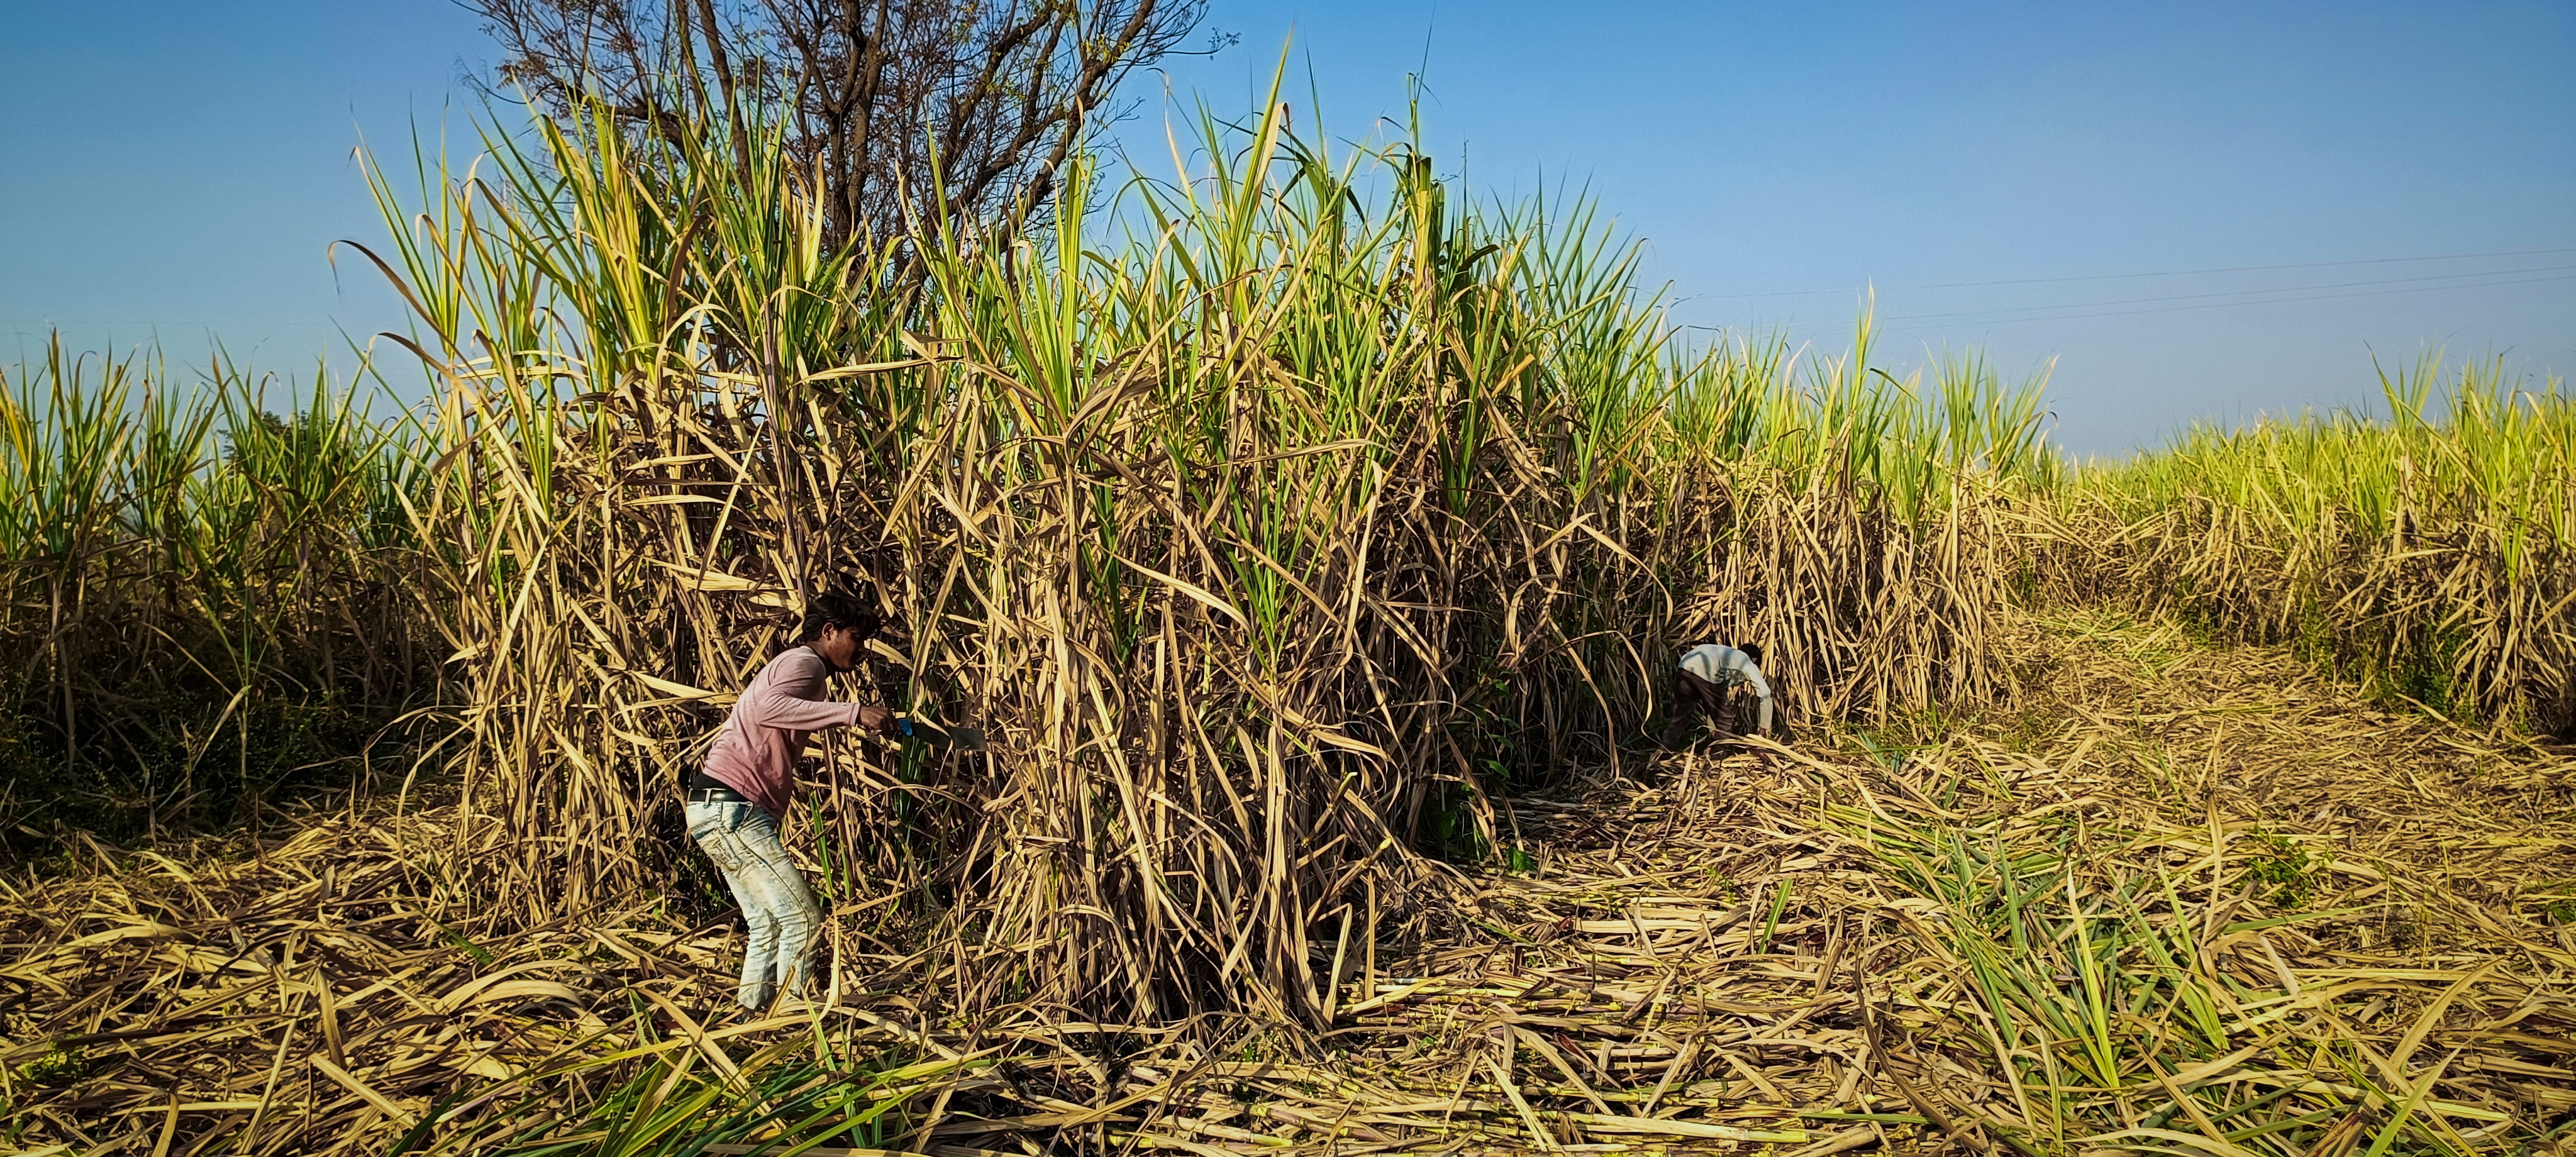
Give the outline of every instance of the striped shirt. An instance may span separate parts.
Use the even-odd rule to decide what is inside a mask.
[[[1773,692],[1752,657],[1741,650],[1717,644],[1705,644],[1690,648],[1680,659],[1680,670],[1722,689],[1749,684],[1759,701],[1759,728],[1766,732],[1771,728]]]

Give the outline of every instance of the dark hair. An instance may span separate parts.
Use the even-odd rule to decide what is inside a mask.
[[[1757,644],[1751,643],[1740,643],[1734,645],[1735,648],[1750,657],[1757,666],[1764,661],[1764,650]]]
[[[882,615],[848,596],[836,594],[824,594],[815,598],[802,617],[794,640],[799,643],[811,642],[818,638],[825,627],[832,626],[856,632],[863,640],[875,635],[883,625]]]

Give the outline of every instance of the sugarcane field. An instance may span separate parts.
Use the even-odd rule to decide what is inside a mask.
[[[518,95],[355,154],[374,230],[331,242],[331,276],[384,294],[399,316],[295,371],[40,335],[0,377],[0,1154],[1053,1157],[1057,1155],[1960,1154],[1978,1157],[2548,1157],[2576,1153],[2576,395],[2541,361],[2376,349],[2349,406],[2190,420],[2114,456],[2060,446],[2061,384],[1975,347],[1920,353],[1866,288],[1828,331],[1692,327],[1609,194],[1496,195],[1415,121],[1324,125],[1289,57],[1257,54],[1258,92],[1121,115],[1148,152],[1095,148],[1119,76],[1206,37],[1200,5],[927,5],[807,42],[793,5],[473,3]],[[572,69],[532,22],[618,12],[661,57]],[[885,127],[843,120],[834,68],[883,49]],[[948,70],[1030,70],[1005,101],[902,64],[945,43]]]

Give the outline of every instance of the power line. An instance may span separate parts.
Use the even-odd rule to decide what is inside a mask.
[[[2576,269],[2576,265],[2555,265],[2511,270],[2491,270],[2469,273],[2277,287],[2265,289],[2094,301],[2053,305],[2030,305],[1981,310],[1877,317],[1883,323],[1977,317],[2001,314],[2026,314],[2030,316],[1995,318],[1995,323],[2172,311],[2168,309],[2123,310],[2078,314],[2036,312],[2220,298],[2246,298],[2250,300],[2214,302],[2215,306],[2250,305],[2460,288],[2477,288],[2565,280],[2556,276],[2521,280],[2491,280],[2533,273],[2548,273]],[[2307,294],[2315,290],[2376,286],[2408,284],[2412,288],[2359,294],[2336,294],[2290,297],[2268,296],[2283,294]],[[1851,324],[1846,319],[1821,319],[1782,325],[1775,328],[1787,330]],[[1684,328],[1711,330],[1733,327],[1696,325]],[[2419,285],[2429,281],[2453,281],[2452,285]],[[1916,330],[1930,327],[1912,326],[1905,329]]]
[[[2156,303],[2229,297],[2249,297],[2257,295],[2427,282],[2554,272],[2576,269],[2576,265],[2554,265],[2511,270],[2498,270],[2405,278],[2371,280],[2238,291],[2226,291],[2144,298],[2118,299],[2068,304],[1891,316],[1886,321],[1918,320],[2046,310],[2093,308],[2101,306]],[[2452,288],[2448,286],[2429,286],[2426,288]]]
[[[2226,267],[2149,272],[1939,283],[1886,287],[1888,291],[1938,289],[2132,279],[2226,273],[2337,267],[2572,253],[2576,247],[2559,247],[2493,251],[2473,253]],[[1852,293],[1852,288],[1715,295],[1707,294],[1690,295],[1693,300],[1728,300],[1788,296],[1804,296]]]
[[[2119,310],[2067,315],[2058,314],[1996,319],[1982,324],[1995,325],[2048,320],[2070,320],[2084,318],[2121,316],[2375,296],[2465,288],[2484,288],[2558,282],[2576,280],[2576,273],[2562,275],[2494,282],[2438,286],[2417,286],[2409,288],[2326,294],[2252,301],[2215,302],[2134,310]],[[1941,326],[1913,326],[1888,332],[1919,332]]]
[[[58,328],[68,326],[99,327],[158,327],[162,326],[264,328],[346,328],[339,323],[328,321],[269,321],[253,319],[92,319],[66,318],[0,319],[0,324],[23,326],[40,326]]]

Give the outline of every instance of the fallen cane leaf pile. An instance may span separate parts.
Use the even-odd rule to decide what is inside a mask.
[[[1772,1147],[1782,1152],[1945,1143],[2032,1153],[2127,1147],[2190,1153],[2346,1152],[2395,1130],[2413,1147],[2483,1150],[2576,1113],[2576,923],[2548,915],[2576,877],[2568,756],[2496,749],[2465,730],[2384,714],[2271,650],[2199,648],[2174,630],[2081,617],[2028,632],[2036,708],[2026,716],[1726,755],[1698,749],[1655,766],[1658,782],[1517,806],[1532,871],[1441,871],[1456,919],[1403,958],[1345,943],[1330,1029],[1242,1031],[1227,1044],[1068,1021],[1036,1009],[974,1025],[942,1023],[933,1000],[867,988],[890,965],[847,916],[834,922],[838,992],[806,1014],[720,1024],[735,939],[643,911],[522,929],[480,926],[409,887],[452,815],[326,819],[265,849],[210,849],[201,861],[106,853],[79,883],[10,897],[11,1107],[21,1139],[149,1151],[163,1135],[225,1139],[221,1152],[376,1152],[406,1134],[421,1151],[490,1152],[642,1120],[694,1090],[860,1090],[883,1147],[945,1155],[1067,1144],[1200,1151]],[[671,1135],[750,1152],[796,1120],[745,1110]],[[2309,887],[2302,907],[2276,908],[2261,871],[2294,847]]]

